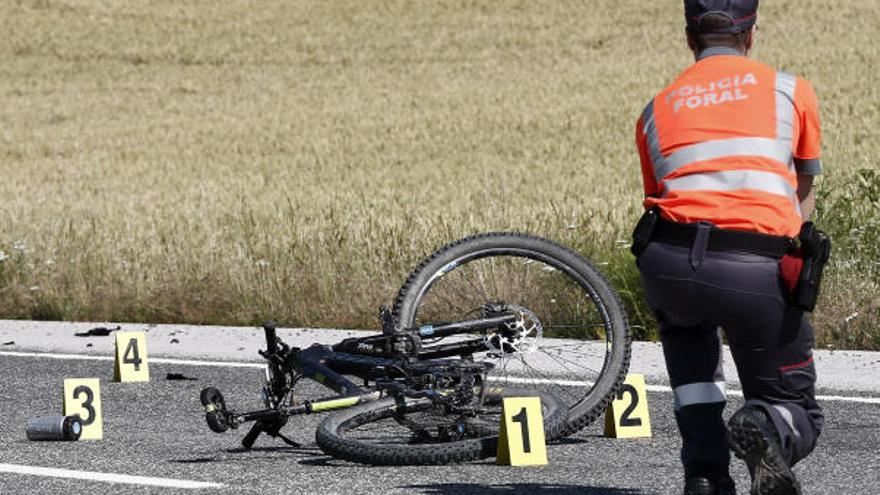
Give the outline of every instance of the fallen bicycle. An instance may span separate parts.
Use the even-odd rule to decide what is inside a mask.
[[[629,367],[631,335],[622,305],[610,284],[592,264],[576,252],[548,240],[523,234],[489,232],[450,243],[422,261],[401,286],[391,310],[384,306],[380,312],[382,333],[344,340],[332,346],[315,344],[303,349],[288,346],[277,337],[274,323],[264,324],[267,348],[258,352],[267,360],[262,410],[239,413],[227,407],[221,391],[209,386],[200,395],[209,428],[218,433],[254,422],[241,444],[250,449],[261,432],[296,444],[280,431],[292,416],[330,412],[317,428],[316,441],[324,453],[355,462],[386,465],[443,464],[495,456],[502,402],[505,397],[535,396],[541,399],[546,439],[555,440],[577,432],[602,414],[623,380]],[[305,397],[299,382],[305,379],[317,382],[333,392],[331,397]]]

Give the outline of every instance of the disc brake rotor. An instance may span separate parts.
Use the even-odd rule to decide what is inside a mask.
[[[543,326],[535,313],[523,307],[515,305],[507,305],[507,309],[513,312],[517,317],[515,321],[504,324],[504,327],[494,332],[485,334],[483,338],[485,344],[489,349],[491,353],[495,353],[503,357],[513,354],[531,353],[537,351],[543,334]]]

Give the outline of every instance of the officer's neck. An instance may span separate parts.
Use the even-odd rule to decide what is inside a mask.
[[[747,51],[743,51],[739,49],[727,46],[711,46],[699,52],[695,52],[695,60],[700,61],[713,56],[725,55],[742,56],[747,56]]]

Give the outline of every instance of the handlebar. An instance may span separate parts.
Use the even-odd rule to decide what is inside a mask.
[[[267,354],[273,354],[278,351],[278,346],[276,332],[276,325],[274,321],[268,321],[263,324],[263,327],[267,344]]]

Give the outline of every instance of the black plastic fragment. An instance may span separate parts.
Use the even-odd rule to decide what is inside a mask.
[[[111,332],[120,330],[121,329],[120,325],[114,328],[100,327],[93,328],[85,332],[79,332],[75,333],[75,336],[83,337],[104,336],[109,336]]]
[[[173,381],[178,380],[191,381],[195,381],[199,379],[195,377],[189,377],[184,375],[180,373],[166,373],[166,380]]]

